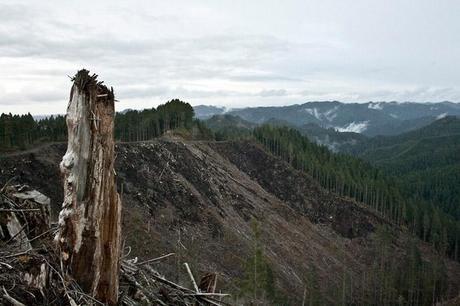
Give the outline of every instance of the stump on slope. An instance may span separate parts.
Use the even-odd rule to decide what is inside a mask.
[[[74,76],[67,113],[68,143],[67,150],[60,164],[60,168],[64,178],[64,200],[59,217],[59,230],[56,236],[56,241],[60,249],[60,254],[66,273],[70,274],[87,293],[104,303],[112,305],[117,303],[119,279],[121,231],[121,202],[116,189],[114,163],[114,98],[113,89],[109,89],[97,80],[97,75],[89,75],[88,70],[81,70]]]

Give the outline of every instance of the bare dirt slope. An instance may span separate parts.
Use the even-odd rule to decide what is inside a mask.
[[[321,188],[309,177],[269,154],[252,142],[187,142],[170,138],[146,143],[122,144],[117,145],[117,165],[118,189],[123,199],[123,233],[126,246],[131,246],[131,253],[145,259],[172,252],[177,254],[160,263],[158,269],[179,282],[187,284],[188,279],[179,279],[177,269],[184,269],[180,262],[189,262],[197,276],[209,271],[218,271],[221,289],[235,292],[238,282],[244,275],[244,263],[250,255],[253,244],[252,218],[259,222],[261,230],[261,243],[266,258],[274,272],[276,285],[282,293],[295,303],[302,299],[307,277],[314,266],[323,296],[334,296],[333,288],[340,288],[343,275],[347,274],[356,280],[352,286],[354,291],[359,293],[364,273],[370,273],[375,254],[375,228],[385,221],[353,201],[341,198]],[[57,165],[65,151],[65,145],[53,144],[32,152],[0,158],[0,184],[14,176],[18,182],[29,184],[50,197],[55,217],[62,201],[62,188]],[[404,253],[407,235],[395,228],[393,232],[392,256],[397,257]],[[460,276],[460,265],[447,261],[450,286],[453,296],[457,293]],[[429,246],[420,244],[425,259],[429,260],[433,255]],[[361,295],[356,294],[355,300],[361,299]]]

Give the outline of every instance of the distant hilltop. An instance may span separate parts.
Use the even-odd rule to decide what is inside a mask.
[[[251,123],[261,124],[269,121],[278,120],[297,126],[313,123],[327,129],[332,128],[340,132],[350,132],[361,133],[367,136],[386,135],[392,135],[424,126],[438,119],[448,116],[460,116],[460,104],[451,102],[424,103],[416,102],[378,102],[356,103],[346,103],[335,101],[324,101],[322,102],[309,102],[302,104],[272,107],[252,107],[229,110],[223,107],[198,105],[194,107],[196,118],[205,119],[224,113],[237,116]]]

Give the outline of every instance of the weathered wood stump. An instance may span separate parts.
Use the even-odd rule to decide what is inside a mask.
[[[60,249],[62,260],[67,273],[77,281],[84,291],[106,304],[113,305],[117,303],[120,259],[121,227],[121,202],[116,189],[114,163],[114,98],[113,89],[109,89],[97,80],[97,75],[90,76],[88,70],[81,70],[74,77],[67,111],[68,147],[60,165],[61,171],[64,177],[64,200],[59,217],[59,229],[56,240]]]

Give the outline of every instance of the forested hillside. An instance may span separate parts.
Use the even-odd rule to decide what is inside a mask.
[[[300,169],[312,175],[322,186],[339,194],[353,198],[368,205],[393,222],[407,227],[422,239],[430,242],[442,252],[458,260],[460,198],[460,120],[455,117],[447,116],[426,127],[396,136],[368,138],[356,133],[342,133],[332,130],[326,130],[314,124],[299,126],[293,126],[287,122],[274,119],[267,120],[270,124],[262,125],[253,129],[248,124],[238,127],[230,128],[230,124],[245,120],[230,115],[226,115],[231,121],[216,120],[217,116],[204,122],[212,122],[209,126],[214,132],[219,131],[220,139],[237,139],[252,132],[254,137],[273,153]],[[340,154],[331,153],[330,149],[345,152]]]
[[[175,99],[155,108],[147,109],[141,111],[131,110],[116,114],[115,125],[115,136],[118,141],[134,141],[149,140],[162,135],[169,130],[179,130],[186,131],[191,137],[204,138],[208,138],[212,137],[210,131],[199,121],[194,118],[194,110],[188,103]],[[52,142],[66,141],[67,137],[67,131],[64,115],[53,116],[35,121],[31,114],[23,115],[1,114],[0,119],[0,151],[17,150],[25,149],[34,144]]]
[[[346,147],[353,146],[360,143],[368,138],[362,134],[353,132],[349,132],[345,131],[341,132],[333,128],[324,128],[314,123],[309,123],[297,126],[290,123],[286,121],[274,119],[270,119],[265,123],[274,126],[285,127],[289,127],[298,130],[302,135],[307,137],[311,141],[319,145],[326,146],[330,150],[334,152],[338,152],[342,150],[342,147]]]
[[[460,236],[460,224],[450,215],[442,211],[431,201],[419,196],[411,197],[405,191],[405,186],[393,177],[374,167],[369,163],[348,155],[331,153],[327,148],[312,143],[297,130],[285,127],[276,127],[265,125],[254,129],[254,137],[275,155],[279,156],[297,168],[310,174],[324,187],[343,196],[350,197],[366,204],[393,223],[407,228],[422,239],[429,242],[438,249],[441,254],[445,254],[458,260],[458,240]]]
[[[194,119],[194,110],[190,104],[176,99],[174,99],[156,108],[146,109],[140,111],[134,110],[130,110],[124,113],[117,113],[115,120],[115,136],[117,140],[125,142],[150,140],[160,136],[169,130],[179,130],[186,131],[191,137],[200,138],[208,138],[212,137],[211,132],[207,129],[203,123],[198,120]]]
[[[24,149],[35,143],[44,142],[52,142],[65,140],[67,131],[66,128],[65,117],[60,115],[56,116],[51,116],[36,122],[30,113],[26,115],[15,115],[2,113],[0,116],[0,151],[16,149]]]
[[[460,220],[460,118],[450,116],[441,119],[421,129],[396,136],[388,137],[379,137],[368,139],[357,146],[349,146],[346,151],[368,161],[389,175],[396,176],[406,195],[423,199],[454,217],[456,220]]]

